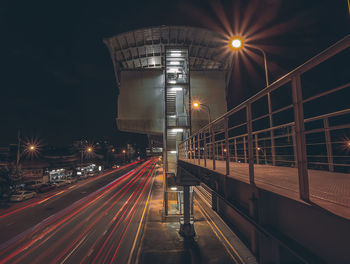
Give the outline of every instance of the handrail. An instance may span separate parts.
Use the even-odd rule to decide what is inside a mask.
[[[216,159],[226,160],[226,174],[229,174],[229,162],[232,157],[235,162],[242,161],[249,164],[249,171],[250,183],[254,185],[254,164],[267,164],[271,162],[274,166],[285,166],[285,163],[291,163],[298,168],[299,188],[300,198],[307,202],[309,198],[308,167],[313,166],[324,166],[316,168],[334,172],[335,168],[348,173],[344,160],[349,157],[337,153],[340,144],[344,143],[346,139],[333,138],[331,134],[350,127],[350,121],[340,117],[350,114],[350,107],[339,110],[331,110],[327,113],[304,118],[304,104],[350,88],[350,80],[336,87],[304,99],[302,93],[301,75],[350,47],[350,34],[344,38],[263,89],[259,92],[195,132],[178,145],[179,158],[188,156],[200,164],[202,157],[206,168],[209,160],[213,163],[212,168],[216,170]],[[288,83],[292,84],[286,87],[292,91],[292,103],[288,102],[273,111],[252,117],[252,107],[255,102],[272,92],[282,87]],[[307,160],[316,157],[309,147],[315,147],[325,145],[327,162],[323,161]],[[292,110],[294,115],[292,120],[290,115],[287,120],[281,120],[277,125],[271,122],[267,125],[264,119],[276,117],[280,113],[291,114],[285,110]],[[247,118],[230,126],[230,117],[243,110]],[[334,118],[343,119],[343,123],[332,122]],[[306,135],[318,140],[311,142],[306,137]],[[271,109],[271,99],[267,100],[268,108]],[[262,125],[253,126],[261,121],[265,123]],[[220,129],[214,129],[216,125],[220,125]],[[350,135],[348,145],[350,151]],[[270,132],[269,137],[264,133]],[[320,133],[322,140],[318,139]],[[292,157],[287,159],[282,157]],[[289,142],[281,142],[284,140]],[[319,155],[324,153],[316,153]]]
[[[255,101],[266,95],[268,93],[272,91],[289,82],[294,75],[301,74],[332,57],[337,54],[344,50],[350,46],[350,34],[345,37],[334,44],[322,52],[310,59],[306,62],[290,72],[286,74],[263,89],[256,94],[241,103],[235,107],[219,117],[215,119],[209,124],[208,124],[197,131],[198,132],[202,131],[209,128],[210,124],[214,124],[222,119],[231,115],[239,110],[244,109],[245,105],[246,105]]]

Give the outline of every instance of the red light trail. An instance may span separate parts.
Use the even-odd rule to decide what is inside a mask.
[[[131,222],[139,220],[135,216],[142,206],[140,202],[145,201],[145,192],[150,188],[155,166],[156,160],[152,159],[143,163],[135,169],[111,182],[99,189],[51,216],[16,238],[0,245],[0,263],[21,263],[25,262],[40,263],[67,263],[86,262],[93,263],[103,258],[103,262],[113,261],[119,256],[121,245],[130,243],[125,239],[130,231]],[[39,200],[41,201],[56,196],[57,192]],[[108,173],[109,174],[121,169],[120,168]],[[26,208],[32,205],[26,204]],[[94,249],[100,248],[98,252]]]

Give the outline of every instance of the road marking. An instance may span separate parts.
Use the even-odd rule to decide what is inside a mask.
[[[134,252],[138,238],[141,228],[143,222],[143,218],[144,218],[147,206],[148,205],[151,193],[154,181],[154,179],[152,179],[152,183],[150,187],[150,189],[145,205],[141,218],[139,226],[136,234],[132,248],[130,252],[128,260],[128,264],[132,263],[131,262],[132,256]]]
[[[214,225],[217,230],[219,232],[226,242],[230,247],[235,254],[239,259],[240,262],[243,263],[244,263],[243,259],[241,257],[231,244],[224,235],[218,227],[206,212],[204,212],[204,210],[201,206],[199,202],[197,203],[201,212],[203,216],[207,218],[207,221],[209,225],[213,231],[219,239],[220,241],[220,238],[217,233],[214,229],[212,225]],[[232,259],[237,260],[237,258],[235,258],[227,248],[228,247],[224,244],[225,247],[232,258]],[[209,218],[210,220],[210,221],[208,220]]]
[[[64,192],[66,191],[64,190],[62,191],[61,191],[47,198],[42,200],[39,202],[37,203],[40,204],[50,199],[63,193]]]
[[[65,258],[61,263],[61,264],[65,263],[65,262],[74,252],[82,243],[85,239],[86,239],[87,235],[82,239],[80,241],[76,246]]]

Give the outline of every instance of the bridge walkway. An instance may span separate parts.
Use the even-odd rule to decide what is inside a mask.
[[[317,170],[308,170],[310,189],[310,201],[315,204],[335,214],[345,218],[350,219],[350,175],[345,173],[339,173]],[[286,167],[261,164],[254,164],[254,173],[255,185],[259,188],[302,202],[299,195],[298,170],[297,168]],[[229,177],[245,182],[249,184],[249,164],[230,161]],[[206,160],[206,168],[204,159],[192,159],[180,158],[180,160],[215,171],[224,175],[226,174],[226,160],[215,160],[215,170],[213,170],[213,164],[212,160]]]

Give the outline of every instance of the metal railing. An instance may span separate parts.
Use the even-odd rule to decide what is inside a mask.
[[[247,163],[250,184],[255,184],[255,177],[254,168],[258,165],[266,165],[292,167],[297,168],[300,198],[309,201],[309,186],[308,169],[326,170],[332,172],[350,173],[350,75],[348,63],[350,59],[350,34],[343,39],[276,81],[255,95],[194,133],[187,139],[179,144],[178,151],[178,158],[192,161],[216,171],[217,160],[225,161],[226,174],[230,175],[230,163]]]

